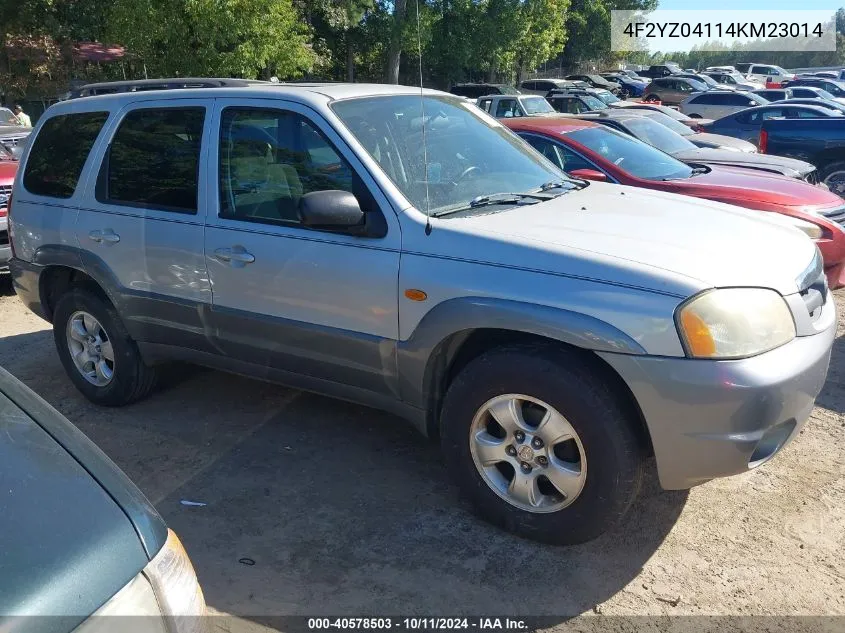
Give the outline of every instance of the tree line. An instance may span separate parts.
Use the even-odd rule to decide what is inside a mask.
[[[422,81],[427,86],[446,88],[454,82],[488,80],[516,82],[552,58],[569,67],[585,59],[613,58],[609,51],[610,10],[655,8],[658,0],[26,0],[0,0],[0,91],[10,97],[57,94],[72,79],[91,81],[170,76],[218,76],[288,80],[309,79],[418,83],[422,52]],[[80,60],[74,53],[73,43],[92,41],[122,46],[125,53],[117,60],[101,62]]]

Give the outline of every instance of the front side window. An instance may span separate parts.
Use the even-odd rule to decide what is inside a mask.
[[[113,138],[101,170],[97,188],[97,199],[102,202],[182,213],[196,214],[197,208],[200,151],[205,114],[205,107],[186,107],[182,108],[149,108],[133,110],[125,116]]]
[[[688,178],[694,173],[691,168],[661,151],[641,141],[606,128],[585,128],[568,133],[568,138],[601,156],[606,160],[632,176],[650,180],[670,180]]]
[[[508,118],[517,117],[521,114],[515,99],[500,99],[497,105],[495,114],[496,118]]]
[[[416,208],[424,212],[427,208],[434,213],[462,207],[478,196],[500,193],[522,193],[536,191],[545,183],[563,180],[563,174],[547,162],[538,160],[536,154],[504,127],[486,118],[474,107],[447,96],[386,95],[336,101],[331,105],[334,112],[397,187]]]
[[[365,211],[372,208],[369,196],[351,167],[335,148],[311,122],[299,114],[285,110],[232,107],[224,109],[220,128],[219,172],[220,217],[268,223],[295,224],[299,222],[298,207],[302,196],[316,191],[339,190],[353,193]]]
[[[26,166],[23,178],[23,187],[32,194],[65,199],[70,198],[75,190],[87,157],[108,117],[108,112],[92,112],[54,116],[44,123],[34,141]]]

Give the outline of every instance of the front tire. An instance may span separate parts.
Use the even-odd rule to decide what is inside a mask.
[[[147,396],[155,386],[156,371],[144,363],[136,344],[127,331],[114,307],[106,300],[87,288],[75,287],[60,298],[54,310],[53,321],[54,340],[61,361],[69,377],[79,391],[87,398],[96,404],[108,406],[120,406],[132,403]]]
[[[643,98],[643,102],[650,103],[656,103],[660,101],[660,99],[657,95],[651,94],[650,94]]]
[[[517,535],[547,543],[563,545],[582,543],[598,536],[621,520],[635,498],[643,477],[644,453],[635,431],[637,421],[617,389],[578,351],[535,346],[519,346],[490,350],[470,362],[453,381],[446,394],[441,417],[442,447],[450,474],[482,518]]]

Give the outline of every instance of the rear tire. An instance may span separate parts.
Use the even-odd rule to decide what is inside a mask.
[[[643,477],[644,452],[635,430],[638,423],[627,401],[599,370],[593,369],[581,351],[534,346],[515,346],[493,349],[472,360],[453,381],[446,394],[441,417],[441,444],[450,474],[482,518],[517,535],[550,544],[567,545],[589,541],[619,522],[635,499]],[[541,434],[557,413],[563,417],[560,428],[570,428],[575,437],[558,443]],[[576,473],[581,479],[580,486],[563,483],[556,468],[562,465],[564,473]],[[522,478],[533,479],[537,482],[529,494]],[[518,432],[508,431],[509,420],[517,420],[511,427],[524,431],[521,441]],[[539,437],[543,437],[537,450],[525,451]],[[553,428],[555,437],[566,438],[568,433]],[[512,418],[500,412],[518,412]],[[497,424],[500,417],[505,418],[504,425]]]
[[[660,99],[657,95],[651,94],[649,94],[643,98],[643,101],[647,103],[655,103],[660,101]]]
[[[144,364],[136,343],[129,335],[116,310],[110,303],[87,288],[75,287],[61,297],[54,310],[53,327],[54,339],[59,356],[69,377],[77,389],[88,399],[98,405],[113,406],[126,405],[146,397],[155,386],[157,374],[154,369]]]
[[[829,164],[820,170],[820,180],[825,183],[832,192],[841,196],[845,195],[845,162],[840,161]]]

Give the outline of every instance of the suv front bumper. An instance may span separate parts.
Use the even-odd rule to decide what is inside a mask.
[[[663,489],[685,489],[714,478],[743,473],[767,461],[796,436],[807,419],[826,380],[832,345],[836,331],[836,309],[831,295],[825,307],[828,314],[822,316],[830,325],[817,335],[797,337],[789,343],[769,352],[747,359],[721,361],[599,353],[619,374],[633,392],[648,428],[654,450],[660,482]]]

